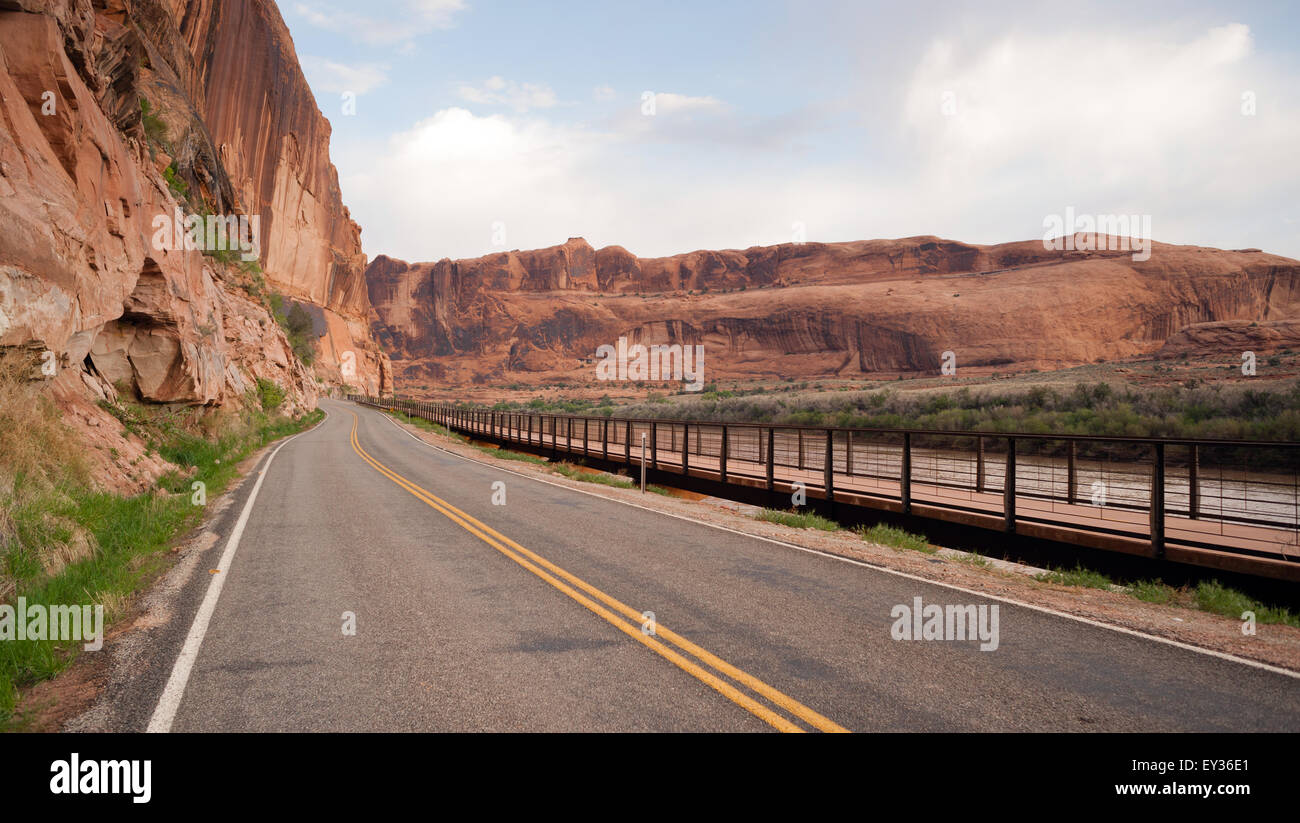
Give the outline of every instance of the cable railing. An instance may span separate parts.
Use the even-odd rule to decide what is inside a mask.
[[[643,442],[648,470],[787,495],[801,490],[807,499],[878,509],[1000,531],[1300,582],[1300,443],[863,428],[690,421],[553,414],[526,410],[501,411],[412,400],[351,395],[353,401],[417,416],[471,436],[527,446],[539,451],[640,467]]]

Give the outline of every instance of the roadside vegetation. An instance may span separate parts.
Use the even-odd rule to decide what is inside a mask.
[[[858,527],[857,534],[866,541],[903,550],[912,550],[932,554],[936,552],[937,548],[931,545],[925,536],[908,532],[902,529],[884,524],[876,524],[870,527]]]
[[[202,482],[208,502],[236,480],[238,463],[261,446],[315,424],[324,414],[318,411],[295,418],[274,414],[280,402],[266,403],[269,391],[251,390],[244,411],[211,411],[139,404],[128,400],[103,404],[128,430],[145,440],[149,454],[157,454],[177,467],[159,478],[152,490],[129,497],[103,490],[94,483],[81,452],[81,442],[62,422],[58,410],[27,377],[13,356],[0,360],[0,602],[15,604],[20,596],[29,604],[103,604],[105,627],[124,614],[133,596],[164,568],[168,547],[201,518],[204,508],[194,503],[194,482]],[[81,649],[81,642],[0,641],[0,729],[22,726],[22,718],[13,717],[20,691],[65,669]]]
[[[1076,565],[1074,569],[1053,569],[1037,576],[1038,580],[1059,585],[1122,591],[1144,602],[1190,608],[1240,620],[1245,612],[1253,612],[1258,624],[1280,624],[1300,628],[1300,615],[1287,608],[1266,604],[1241,591],[1225,586],[1217,580],[1201,581],[1193,585],[1175,587],[1158,580],[1141,580],[1124,585],[1113,580],[1105,574]]]
[[[1142,580],[1124,584],[1113,580],[1105,574],[1076,564],[1073,568],[1052,568],[1034,577],[1038,582],[1070,587],[1091,588],[1127,594],[1144,602],[1199,610],[1239,620],[1244,612],[1253,612],[1257,624],[1280,624],[1300,628],[1300,614],[1289,609],[1264,603],[1241,591],[1225,586],[1217,580],[1203,581],[1179,589],[1157,580]],[[864,541],[903,550],[934,554],[940,550],[924,536],[878,522],[875,526],[858,526],[853,532]],[[810,511],[764,509],[754,515],[755,519],[796,528],[834,532],[842,528],[838,523]],[[992,568],[988,558],[978,553],[964,553],[962,557],[951,559],[979,568]]]
[[[1116,388],[1109,383],[1077,384],[1069,391],[1040,386],[1007,392],[963,388],[955,391],[899,392],[889,388],[788,398],[772,394],[725,397],[721,395],[670,404],[651,401],[616,408],[615,416],[721,421],[989,432],[1275,440],[1300,441],[1300,380],[1271,389],[1190,381],[1180,386],[1148,389],[1134,387]]]
[[[882,388],[807,394],[819,387],[793,383],[779,389],[719,390],[710,383],[703,392],[673,399],[652,393],[642,402],[618,405],[608,396],[599,399],[559,397],[497,403],[493,410],[679,420],[1012,433],[1211,438],[1300,441],[1300,380],[1259,386],[1190,380],[1175,386],[1147,388],[1105,382],[1079,383],[1068,389],[1043,386],[1003,390],[964,387],[955,391]]]
[[[841,528],[838,523],[810,511],[764,509],[756,515],[756,519],[766,522],[770,522],[795,528],[820,530],[825,531],[837,531]]]

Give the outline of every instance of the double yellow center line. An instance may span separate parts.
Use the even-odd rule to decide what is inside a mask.
[[[354,411],[350,445],[361,458],[380,473],[490,546],[602,618],[621,631],[782,732],[804,732],[804,728],[738,688],[725,678],[729,678],[815,729],[825,732],[847,732],[844,728],[755,677],[735,667],[660,624],[656,624],[653,637],[641,631],[642,614],[500,533],[385,466],[363,449],[357,435],[359,417]],[[661,638],[696,659],[692,660],[662,642]]]

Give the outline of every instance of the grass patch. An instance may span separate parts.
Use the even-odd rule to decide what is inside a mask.
[[[1079,564],[1073,569],[1053,569],[1035,576],[1036,580],[1067,586],[1093,588],[1105,590],[1109,590],[1112,584],[1111,580],[1103,574],[1084,568]]]
[[[1300,617],[1285,608],[1269,606],[1260,602],[1237,590],[1223,586],[1218,580],[1200,582],[1191,593],[1197,608],[1211,613],[1242,620],[1242,614],[1247,611],[1254,612],[1257,623],[1282,624],[1300,628]]]
[[[547,465],[547,461],[537,456],[505,449],[494,449],[487,447],[477,445],[473,447],[485,454],[509,461],[522,462],[538,465]]]
[[[931,545],[925,536],[911,533],[899,528],[883,524],[877,524],[868,528],[864,526],[860,527],[856,530],[860,537],[866,541],[899,549],[920,551],[929,554],[934,554],[938,549]]]
[[[39,396],[24,398],[35,411],[14,409],[16,394],[0,392],[0,423],[22,413],[46,427],[27,429],[28,447],[48,445],[43,466],[32,466],[32,453],[5,449],[0,458],[0,600],[45,605],[104,604],[106,626],[122,615],[128,603],[164,567],[169,545],[202,517],[203,507],[191,503],[192,483],[203,482],[209,501],[237,477],[237,464],[263,445],[316,424],[325,415],[320,410],[294,418],[271,415],[260,409],[253,391],[243,412],[178,409],[127,402],[104,405],[131,431],[144,439],[149,448],[178,467],[158,479],[157,488],[128,498],[99,489],[67,464],[66,448],[60,442],[76,444],[78,439],[56,419],[51,422]],[[82,649],[80,641],[0,641],[0,729],[21,727],[22,719],[13,715],[22,690],[65,669]]]
[[[1128,593],[1134,597],[1144,602],[1163,605],[1175,603],[1178,598],[1178,590],[1158,579],[1153,581],[1138,581],[1128,586]]]
[[[792,509],[787,511],[770,509],[765,508],[754,517],[759,520],[804,529],[810,528],[825,531],[837,531],[841,528],[838,523],[810,511],[806,512],[800,512]]]
[[[603,472],[588,472],[570,464],[560,463],[552,467],[554,471],[576,481],[604,485],[617,488],[630,489],[639,488],[639,482],[635,482],[625,476],[608,474]]]

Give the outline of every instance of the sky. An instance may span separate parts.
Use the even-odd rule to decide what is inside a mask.
[[[1042,238],[1055,215],[1143,215],[1156,241],[1227,248],[1255,248],[1300,259],[1300,4],[1237,2],[1133,2],[881,3],[829,0],[625,3],[614,0],[549,3],[496,0],[278,0],[309,83],[333,129],[331,150],[345,201],[362,230],[364,251],[416,262],[543,247],[581,236],[594,246],[619,245],[642,257],[806,240],[828,242],[927,235],[986,244]]]

